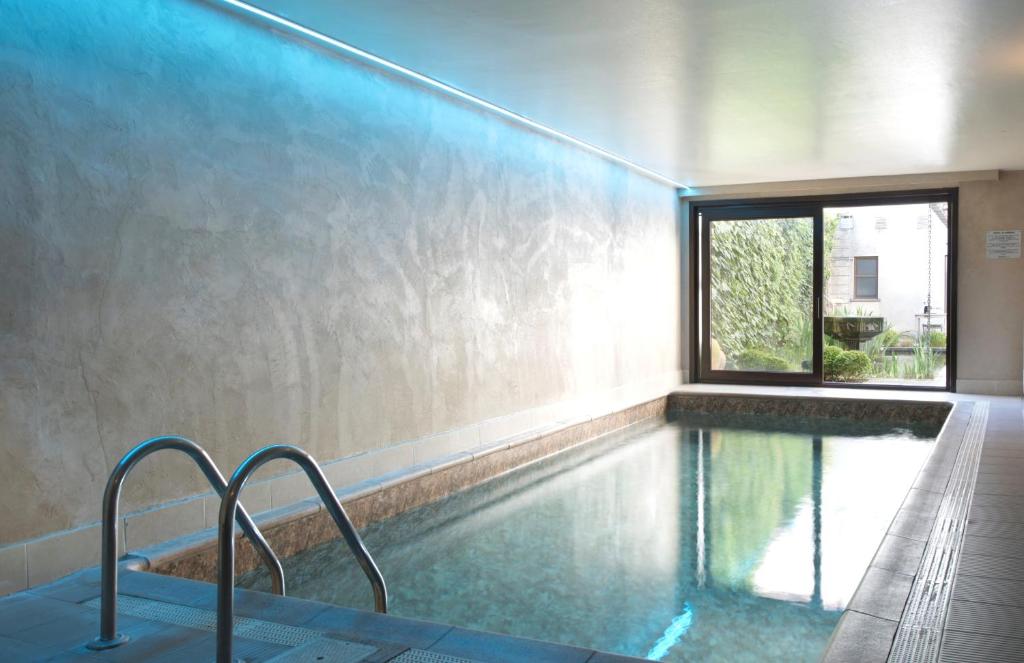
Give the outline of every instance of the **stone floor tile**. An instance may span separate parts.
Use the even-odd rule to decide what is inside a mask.
[[[546,642],[468,630],[456,627],[452,629],[428,650],[435,652],[495,663],[530,661],[534,663],[584,663],[594,654],[593,650],[568,647]]]
[[[899,621],[911,589],[914,577],[887,570],[871,567],[866,573],[848,608],[861,613],[893,621]]]
[[[822,659],[822,663],[883,663],[887,660],[897,627],[897,622],[847,610],[841,618],[827,650]]]
[[[426,649],[436,642],[450,630],[450,626],[428,622],[378,614],[339,607],[329,607],[301,625],[307,628],[332,632],[344,638],[360,641],[403,644],[410,647]]]
[[[891,535],[887,535],[880,546],[871,564],[872,566],[906,575],[916,575],[926,546],[925,542]]]

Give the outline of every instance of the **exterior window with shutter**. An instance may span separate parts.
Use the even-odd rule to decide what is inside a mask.
[[[878,257],[854,257],[854,298],[861,300],[873,300],[878,299]]]

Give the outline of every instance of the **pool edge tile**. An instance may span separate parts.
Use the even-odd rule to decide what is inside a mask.
[[[897,622],[847,609],[843,614],[821,659],[821,663],[883,663],[887,660],[897,629]]]

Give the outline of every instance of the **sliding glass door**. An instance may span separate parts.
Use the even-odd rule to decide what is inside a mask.
[[[950,321],[947,308],[948,235],[950,216],[948,201],[934,201],[878,205],[850,205],[825,208],[826,252],[824,299],[824,332],[829,359],[823,375],[825,382],[945,388]]]
[[[740,208],[716,208],[702,213],[703,263],[703,283],[702,375],[722,381],[749,381],[815,384],[821,377],[821,323],[819,301],[821,278],[820,246],[822,225],[820,209],[813,207],[766,208],[744,207]]]
[[[955,382],[955,343],[956,191],[797,199],[756,203],[713,203],[695,205],[692,220],[694,273],[694,356],[698,381],[950,389]]]

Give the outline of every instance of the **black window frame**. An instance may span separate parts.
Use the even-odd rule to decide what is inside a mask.
[[[702,289],[702,243],[705,239],[701,232],[701,211],[719,208],[754,208],[800,206],[807,204],[818,204],[822,208],[868,206],[938,202],[946,202],[948,206],[945,306],[947,322],[946,382],[945,386],[841,383],[828,382],[823,379],[809,386],[831,388],[899,390],[906,391],[956,392],[958,314],[957,303],[959,188],[943,188],[847,194],[824,194],[808,196],[786,196],[736,199],[685,200],[689,204],[688,233],[688,270],[689,287],[686,294],[689,300],[686,310],[689,315],[689,380],[695,383],[720,384],[738,383],[753,385],[775,385],[787,383],[760,375],[730,376],[724,379],[709,376],[702,369]]]

